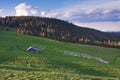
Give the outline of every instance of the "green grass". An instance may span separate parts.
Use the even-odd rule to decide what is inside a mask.
[[[97,46],[86,45],[63,42],[53,40],[44,38],[30,36],[18,34],[10,32],[2,31],[0,29],[0,79],[17,80],[37,80],[35,79],[42,80],[115,80],[119,80],[120,76],[120,49],[110,48],[101,47]],[[110,62],[109,64],[105,64],[97,61],[96,60],[92,60],[79,57],[77,57],[66,55],[64,54],[64,50],[81,53],[83,53],[94,56],[102,58]],[[35,54],[27,52],[26,49],[32,45],[41,46],[41,45],[45,47],[44,51],[38,54]]]

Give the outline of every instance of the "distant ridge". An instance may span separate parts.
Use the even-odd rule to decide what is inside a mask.
[[[110,33],[115,35],[120,36],[120,32],[108,32],[106,33]]]
[[[9,17],[0,18],[0,25],[1,29],[7,30],[16,31],[17,33],[29,35],[36,36],[44,37],[53,39],[67,42],[80,43],[84,44],[97,45],[101,46],[114,47],[119,48],[120,46],[120,37],[117,35],[112,34],[104,32],[99,31],[94,29],[80,27],[75,25],[71,23],[69,23],[66,21],[61,20],[53,18],[40,17],[30,16],[22,16],[18,17],[12,16],[7,16]]]

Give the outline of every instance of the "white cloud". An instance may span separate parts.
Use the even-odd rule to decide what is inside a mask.
[[[43,17],[47,17],[58,18],[58,15],[60,15],[56,12],[45,11],[41,11],[40,15]]]
[[[116,21],[118,22],[95,22],[87,23],[75,22],[73,23],[79,26],[91,28],[103,31],[120,31],[120,21]]]
[[[109,21],[119,21],[120,20],[119,16],[120,18],[120,9],[108,9],[99,8],[95,9],[88,9],[84,10],[82,9],[78,9],[74,10],[76,9],[69,11],[63,12],[61,17],[65,19],[71,20],[73,21],[76,20],[74,21],[78,20],[76,21],[87,22],[94,22]]]
[[[32,6],[25,3],[21,3],[15,7],[16,14],[14,15],[19,16],[36,16],[49,17],[55,17],[59,14],[56,12],[55,13],[53,12],[45,11],[35,8]]]
[[[89,6],[89,5],[88,3],[88,7],[83,8],[80,6],[79,5],[76,7],[69,8],[62,12],[62,15],[64,15],[60,18],[68,19],[66,20],[71,21],[75,24],[80,26],[84,26],[87,27],[92,28],[103,31],[120,31],[120,9],[119,4],[120,6],[120,0],[108,0],[108,2],[98,4],[93,6],[94,7]]]
[[[110,0],[106,2],[98,5],[96,7],[102,8],[113,9],[120,9],[119,4],[120,6],[120,0]]]
[[[120,19],[120,15],[119,17],[120,13],[120,9],[108,9],[98,8],[94,9],[96,8],[92,9],[83,9],[79,8],[73,9],[69,9],[61,11],[56,11],[52,12],[48,11],[42,11],[33,7],[34,6],[28,5],[26,3],[22,3],[18,5],[15,7],[16,12],[16,16],[34,16],[38,15],[36,16],[48,17],[52,17],[66,20],[73,21],[89,22],[94,22],[109,21],[119,21]]]
[[[69,20],[71,21],[78,20],[82,22],[94,22],[109,21],[119,21],[120,19],[120,10],[119,3],[120,5],[120,0],[105,0],[107,1],[103,0],[100,1],[92,0],[88,2],[92,3],[91,4],[87,4],[87,6],[86,8],[86,4],[82,4],[80,3],[77,5],[72,5],[72,7],[69,6],[69,8],[62,8],[64,9],[58,12],[60,13],[57,13],[56,17],[60,17],[62,19]],[[92,5],[93,3],[98,3],[96,4]]]
[[[4,12],[2,11],[4,10],[0,9],[0,13]]]
[[[27,5],[26,3],[22,3],[20,4],[15,7],[16,15],[17,16],[26,16],[37,15],[38,13],[37,9],[31,6],[32,5]]]
[[[96,22],[111,21],[119,21],[120,19],[120,9],[109,9],[97,8],[95,9],[84,9],[86,10],[82,9],[77,9],[69,10],[61,11],[57,12],[59,11],[54,12],[50,12],[44,11],[42,14],[42,16],[47,17],[54,17],[60,19],[71,21],[74,22],[72,21],[76,22],[74,21],[85,22]]]

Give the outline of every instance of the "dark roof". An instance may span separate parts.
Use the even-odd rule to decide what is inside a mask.
[[[32,52],[38,53],[40,50],[39,48],[29,46],[31,47],[27,48],[27,51]]]

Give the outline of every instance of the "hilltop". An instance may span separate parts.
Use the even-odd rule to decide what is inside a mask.
[[[28,16],[22,16],[18,17],[12,16],[8,16],[10,17],[4,17],[2,18],[1,16],[0,21],[0,29],[5,29],[3,30],[9,31],[9,30],[17,32],[17,33],[29,35],[43,37],[52,39],[66,42],[79,43],[84,44],[97,45],[102,46],[113,47],[120,48],[120,37],[116,35],[107,33],[92,29],[88,28],[86,28],[78,26],[75,25],[66,21],[61,20],[53,18],[40,17]]]

